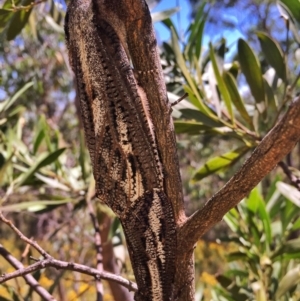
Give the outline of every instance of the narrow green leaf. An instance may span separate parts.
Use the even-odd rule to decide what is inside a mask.
[[[242,71],[244,74],[249,85],[252,94],[256,102],[260,103],[265,101],[265,96],[263,79],[260,67],[260,64],[256,56],[252,50],[247,42],[242,39],[238,39],[238,56]]]
[[[9,112],[8,117],[10,118],[15,116],[13,115],[18,115],[20,116],[27,110],[25,106],[21,105],[19,105],[17,106],[10,111]]]
[[[278,42],[271,37],[267,34],[262,32],[257,32],[256,35],[257,33],[262,50],[267,61],[275,70],[279,78],[281,78],[285,83],[286,81],[286,67],[284,55]]]
[[[205,23],[206,16],[204,13],[204,8],[206,4],[204,1],[203,3],[199,8],[196,15],[194,20],[188,29],[188,32],[190,32],[186,46],[184,50],[184,51],[188,56],[190,60],[191,61],[192,61],[193,53],[195,56],[197,61],[199,60],[201,51],[203,34]]]
[[[216,157],[212,158],[196,171],[192,178],[193,183],[194,182],[199,181],[207,176],[217,172],[218,171],[235,163],[248,149],[247,147],[240,147],[233,151],[226,153],[223,155]]]
[[[42,160],[39,164],[38,169],[39,169],[45,166],[49,165],[57,160],[60,155],[67,149],[65,148],[60,148],[62,149],[58,149],[51,153],[47,155],[45,159]]]
[[[295,205],[293,202],[289,202],[288,200],[285,200],[285,206],[282,206],[280,213],[280,219],[282,228],[282,232],[285,233],[286,229],[290,227],[293,222],[297,217],[299,214],[299,210]]]
[[[227,257],[227,261],[230,262],[238,260],[244,261],[248,261],[249,259],[248,255],[242,252],[234,252],[230,253]]]
[[[12,9],[12,1],[10,0],[6,0],[0,10],[0,32],[1,34],[10,22],[10,20],[14,13],[11,9]],[[20,1],[18,0],[17,0],[13,2],[15,3],[13,4],[18,5]]]
[[[300,4],[299,0],[280,0],[279,2],[285,6],[285,8],[287,8],[293,17],[300,23]]]
[[[296,13],[300,10],[292,11],[290,10],[294,8],[292,8],[298,0],[292,0],[291,2],[287,2],[290,0],[285,1],[278,1],[278,8],[280,13],[283,18],[289,22],[289,27],[290,31],[294,34],[294,37],[297,43],[300,44],[299,26],[299,13]],[[289,9],[289,4],[292,3],[292,5]],[[297,2],[296,6],[300,5]]]
[[[280,204],[278,205],[279,202],[278,202],[280,195],[280,194],[276,187],[276,181],[273,181],[270,186],[269,185],[268,192],[266,198],[265,198],[267,202],[266,209],[269,214],[271,219],[273,218],[280,212],[281,208]]]
[[[45,137],[44,137],[47,147],[48,151],[51,152],[55,150],[54,146],[53,148],[52,140],[50,134],[51,133],[50,128],[48,124],[45,116],[43,114],[40,118],[39,123],[39,128],[43,129],[45,134]]]
[[[177,133],[186,133],[192,135],[198,134],[202,131],[208,130],[211,128],[199,122],[194,122],[188,121],[190,122],[182,121],[175,121],[174,124],[176,132]]]
[[[50,26],[53,30],[59,34],[64,34],[64,30],[63,26],[61,26],[49,15],[45,15],[45,20]]]
[[[233,232],[236,232],[238,230],[239,226],[238,220],[239,216],[239,214],[237,212],[236,208],[232,208],[224,217],[224,220],[229,227]]]
[[[45,133],[43,129],[41,129],[36,137],[35,141],[34,142],[33,152],[35,155],[39,147],[45,136]]]
[[[153,23],[162,21],[169,18],[180,10],[180,8],[179,7],[176,7],[162,11],[153,13],[151,15]]]
[[[9,166],[11,166],[14,155],[14,153],[12,153],[2,166],[0,168],[0,183],[2,183],[7,182],[3,180],[5,179],[4,177],[6,176],[6,172]]]
[[[300,266],[297,266],[297,267],[290,270],[287,273],[281,280],[279,283],[278,290],[277,288],[276,295],[276,300],[280,300],[278,299],[285,294],[291,289],[295,286],[299,284],[300,280]]]
[[[24,173],[19,176],[16,180],[16,186],[20,186],[23,184],[33,176],[33,174],[43,167],[52,163],[56,160],[57,160],[60,155],[64,152],[66,148],[62,148],[55,151],[51,153],[46,153],[42,154],[37,162]]]
[[[33,38],[33,40],[38,41],[38,20],[37,15],[39,14],[38,11],[39,10],[33,10],[30,16],[28,21],[29,23],[29,30]]]
[[[189,120],[194,119],[194,120],[202,123],[207,126],[212,127],[219,127],[224,126],[223,124],[210,118],[210,117],[198,110],[192,109],[186,108],[188,109],[181,109],[180,111],[182,114],[180,118]]]
[[[0,33],[5,26],[6,26],[9,21],[10,18],[12,17],[13,13],[12,11],[4,9],[0,9]]]
[[[28,9],[29,10],[22,9],[15,12],[11,19],[11,21],[7,30],[6,37],[8,41],[13,40],[22,30],[25,26],[28,20],[32,10],[32,8]],[[31,4],[32,0],[25,0],[21,2],[23,6],[26,6]]]
[[[62,134],[60,132],[57,128],[54,132],[54,137],[52,137],[52,145],[55,150],[59,148],[60,135]],[[56,173],[59,170],[61,170],[62,166],[60,162],[57,160],[56,162],[55,160]]]
[[[277,257],[289,254],[299,254],[300,252],[300,238],[296,238],[285,242],[277,249],[274,251],[271,257],[273,259]]]
[[[267,99],[268,109],[268,113],[269,117],[271,115],[276,116],[278,111],[278,106],[277,101],[275,97],[273,89],[271,88],[269,84],[264,77],[263,82],[264,80],[264,85]]]
[[[241,244],[241,242],[239,238],[235,236],[223,236],[225,237],[221,237],[220,240],[222,242],[227,243],[232,242],[236,244]],[[235,230],[233,230],[233,232],[238,232]],[[237,224],[239,225],[238,221]]]
[[[237,61],[233,61],[229,69],[228,68],[228,72],[235,78],[233,79],[236,79],[238,75],[240,70],[240,66],[238,62]]]
[[[232,108],[230,95],[228,91],[224,81],[221,75],[216,59],[213,47],[211,43],[210,42],[209,48],[210,46],[210,57],[212,64],[215,76],[217,81],[218,87],[222,96],[226,107],[231,118],[231,121],[234,125],[235,121],[235,120]]]
[[[252,119],[248,113],[245,106],[238,89],[236,81],[232,74],[230,72],[224,71],[223,74],[223,78],[226,85],[231,98],[231,100],[234,105],[243,119],[247,122],[251,129],[252,130],[254,130],[254,127]]]
[[[8,205],[0,207],[0,210],[4,212],[19,212],[25,210],[32,212],[34,212],[39,211],[44,209],[48,206],[54,206],[61,205],[72,202],[73,202],[78,199],[66,199],[64,200],[43,200],[27,202],[24,202],[16,204]]]
[[[265,236],[266,236],[266,247],[269,249],[272,242],[272,229],[270,217],[266,209],[266,205],[264,201],[262,195],[261,198],[259,200],[259,206],[258,211],[263,224]]]
[[[173,22],[170,18],[163,20],[162,23],[163,24],[172,32],[173,31],[176,36],[176,37],[179,41],[179,35],[176,29],[176,27]]]
[[[193,104],[198,107],[201,111],[212,118],[216,118],[214,116],[207,107],[204,103],[201,97],[200,97],[198,89],[186,65],[186,63],[181,50],[179,46],[178,39],[178,38],[174,29],[175,28],[171,28],[172,34],[172,43],[174,51],[176,57],[176,61],[187,82],[191,89],[197,100],[197,104]]]
[[[249,272],[245,270],[234,269],[230,269],[227,273],[226,271],[226,275],[233,277],[237,277],[235,276],[242,277],[243,279],[247,279],[249,276]]]
[[[203,35],[205,24],[205,20],[203,19],[200,23],[198,27],[198,29],[196,37],[197,41],[196,39],[195,55],[197,60],[199,61],[201,53],[202,43]]]
[[[188,94],[188,98],[191,103],[196,107],[201,110],[201,107],[200,107],[198,98],[194,93],[190,86],[188,85],[183,85],[183,87],[184,91]],[[198,96],[201,98],[199,99],[203,99],[202,94],[201,96],[201,91],[199,91]],[[204,113],[206,114],[205,111]]]
[[[258,247],[261,245],[261,241],[262,233],[258,228],[258,226],[255,214],[251,211],[249,211],[247,215],[247,221],[249,232],[250,230],[249,236],[251,236],[251,240],[256,247]]]
[[[60,190],[69,192],[71,188],[65,185],[60,181],[56,180],[58,179],[52,179],[54,178],[44,176],[36,172],[35,177],[40,180],[46,184],[50,187],[55,188],[53,189],[58,189]]]
[[[12,4],[15,4],[13,5],[18,6],[21,2],[21,0],[16,0],[12,1],[10,0],[6,0],[3,5],[2,9],[12,9]]]
[[[28,83],[24,85],[21,89],[16,92],[13,96],[2,103],[0,103],[0,112],[2,112],[7,111],[9,107],[11,107],[20,96],[28,89],[33,86],[33,82],[28,82]]]
[[[259,204],[261,196],[259,192],[257,187],[255,187],[250,193],[248,197],[245,202],[248,210],[250,210],[252,213],[256,214],[258,210],[259,206]]]
[[[297,220],[293,225],[292,229],[293,231],[296,230],[300,229],[300,218],[297,219]]]

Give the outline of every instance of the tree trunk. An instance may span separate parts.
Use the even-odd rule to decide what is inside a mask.
[[[76,76],[77,88],[87,143],[92,161],[97,193],[99,199],[111,207],[122,223],[134,272],[139,290],[135,295],[135,301],[194,301],[194,272],[193,249],[200,236],[216,223],[250,191],[292,148],[300,137],[300,132],[296,125],[300,123],[300,108],[298,99],[281,122],[268,134],[242,168],[203,208],[187,219],[184,212],[183,198],[173,123],[171,116],[171,106],[168,100],[150,15],[147,5],[144,0],[72,0],[66,15],[66,36],[71,65]]]

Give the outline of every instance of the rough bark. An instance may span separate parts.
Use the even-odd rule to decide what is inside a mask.
[[[91,158],[96,185],[97,197],[111,207],[122,223],[136,280],[139,288],[134,300],[173,300],[174,288],[175,252],[177,239],[176,226],[178,221],[183,214],[182,192],[170,106],[168,101],[148,7],[144,1],[109,1],[75,0],[69,5],[66,17],[66,36],[71,65],[76,77],[77,87],[86,139]]]
[[[184,215],[182,190],[170,104],[168,100],[154,33],[148,8],[144,0],[73,0],[68,8],[66,32],[71,64],[76,76],[86,137],[93,165],[98,197],[112,208],[120,219],[123,226],[134,271],[138,286],[138,291],[135,295],[135,301],[189,301],[194,300],[194,273],[193,250],[198,239],[219,220],[260,182],[293,147],[300,138],[300,99],[295,101],[285,116],[269,134],[262,141],[241,169],[204,207],[189,218]],[[125,142],[119,137],[122,133],[128,138]],[[134,69],[130,69],[130,59]]]

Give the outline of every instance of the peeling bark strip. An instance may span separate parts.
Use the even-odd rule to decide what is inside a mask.
[[[91,158],[96,185],[97,197],[111,208],[120,219],[123,226],[135,275],[139,289],[135,296],[135,300],[156,301],[172,300],[173,285],[175,265],[176,231],[173,207],[167,196],[161,154],[158,150],[156,128],[152,121],[153,112],[149,109],[149,93],[139,84],[140,78],[136,79],[130,64],[130,59],[134,62],[134,54],[131,58],[132,43],[127,41],[127,34],[132,34],[118,16],[113,14],[109,7],[111,5],[102,0],[72,0],[67,12],[65,30],[71,65],[76,77],[78,94],[86,138]],[[143,78],[154,72],[152,68],[136,72]]]

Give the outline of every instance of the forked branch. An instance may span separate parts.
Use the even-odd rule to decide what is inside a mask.
[[[199,210],[194,213],[183,225],[180,230],[179,237],[179,245],[182,250],[189,250],[206,231],[220,221],[227,212],[236,205],[283,159],[293,148],[300,138],[300,96],[290,106],[289,110],[277,124],[264,138],[241,168],[227,183],[223,188],[219,191]]]
[[[23,276],[26,282],[32,289],[34,291],[41,297],[44,299],[42,300],[51,301],[56,301],[56,300],[47,290],[42,287],[32,275],[27,274],[23,275]],[[15,268],[19,271],[24,269],[24,267],[22,263],[9,252],[0,244],[0,255]]]
[[[11,221],[5,218],[0,210],[0,220],[6,224],[25,242],[29,244],[40,253],[43,257],[43,259],[39,260],[33,264],[27,267],[23,267],[19,266],[17,270],[11,273],[0,275],[0,284],[5,282],[11,279],[23,276],[26,280],[25,276],[35,271],[43,269],[46,267],[53,267],[57,269],[69,270],[78,272],[92,276],[96,279],[103,279],[109,281],[113,281],[127,288],[131,291],[137,291],[137,287],[136,284],[120,276],[111,273],[105,272],[99,272],[99,270],[83,265],[75,263],[62,261],[55,259],[42,248],[34,241],[28,238],[17,228],[14,225]],[[2,256],[4,253],[0,253]]]

